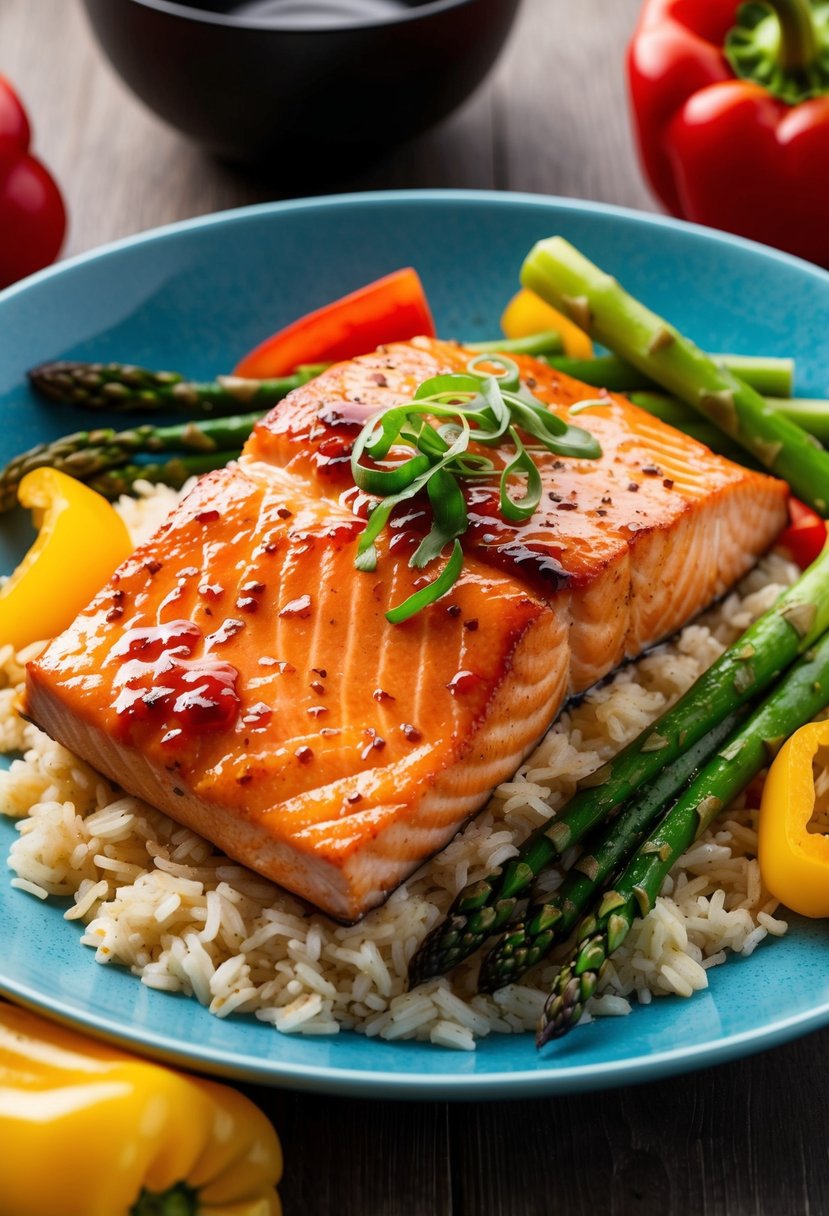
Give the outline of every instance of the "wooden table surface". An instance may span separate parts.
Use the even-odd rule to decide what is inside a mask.
[[[829,1039],[829,1030],[757,1057],[669,1081],[593,1095],[509,1103],[469,1104],[363,1102],[249,1090],[272,1116],[285,1147],[286,1175],[281,1189],[286,1216],[573,1216],[579,1212],[655,1216],[787,1216],[829,1213],[828,1117]],[[633,156],[622,77],[623,51],[638,9],[638,0],[527,0],[508,47],[486,86],[444,126],[354,178],[325,183],[333,190],[437,186],[495,188],[576,196],[653,209]],[[68,195],[72,225],[66,253],[77,253],[118,237],[196,214],[305,192],[300,182],[269,180],[216,164],[150,115],[116,80],[91,39],[78,0],[0,0],[0,70],[20,86],[36,126],[38,148]]]

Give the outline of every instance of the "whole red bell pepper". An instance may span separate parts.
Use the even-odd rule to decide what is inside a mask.
[[[703,224],[732,231],[829,266],[829,25],[825,0],[767,0],[739,5],[733,0],[646,0],[628,52],[628,77],[634,124],[642,163],[653,190],[671,213]]]
[[[29,151],[31,132],[26,112],[8,81],[0,75],[0,289],[48,265],[56,258],[62,244],[66,228],[66,213],[60,192],[48,171]]]

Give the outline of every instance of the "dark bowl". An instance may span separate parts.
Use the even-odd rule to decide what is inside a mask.
[[[295,170],[315,166],[324,172],[327,160],[340,167],[363,162],[428,128],[460,104],[486,76],[507,36],[520,0],[252,0],[193,0],[192,5],[161,0],[83,0],[104,51],[127,84],[157,114],[213,153],[235,160],[267,163],[287,180]]]

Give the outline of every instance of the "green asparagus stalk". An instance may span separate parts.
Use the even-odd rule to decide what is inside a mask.
[[[31,385],[40,395],[59,403],[115,412],[141,412],[176,411],[199,416],[218,416],[235,413],[241,406],[265,410],[284,398],[289,392],[316,377],[325,365],[307,365],[296,370],[291,376],[261,381],[224,375],[211,382],[190,382],[177,372],[158,372],[119,363],[86,363],[61,361],[41,365],[28,372]]]
[[[110,412],[144,412],[175,411],[197,416],[214,417],[235,413],[241,406],[264,410],[279,402],[291,391],[319,375],[327,364],[300,365],[290,376],[266,380],[255,380],[232,376],[219,376],[214,381],[196,382],[188,380],[179,372],[156,371],[117,362],[103,363],[57,361],[39,365],[28,373],[32,388],[40,395],[54,402]],[[560,333],[550,330],[517,339],[498,338],[465,344],[471,350],[482,353],[495,352],[535,356],[560,353],[563,347]]]
[[[712,824],[719,814],[769,762],[786,738],[829,704],[829,633],[793,668],[733,738],[701,772],[648,837],[613,886],[602,895],[595,913],[580,921],[574,952],[558,973],[540,1021],[537,1039],[538,1047],[567,1033],[580,1019],[587,999],[593,994],[606,961],[624,941],[636,917],[645,917],[653,906],[666,876],[684,851]]]
[[[737,463],[756,469],[760,468],[759,463],[738,444],[712,423],[705,420],[678,399],[652,391],[635,391],[627,394],[629,400],[655,417],[667,423],[692,438],[704,444],[713,451]]]
[[[0,512],[8,510],[15,505],[20,481],[29,472],[38,467],[52,467],[87,482],[109,470],[124,466],[135,453],[154,454],[164,452],[207,454],[239,450],[263,414],[255,413],[156,427],[149,424],[119,432],[111,428],[82,431],[35,447],[15,457],[0,473]],[[217,467],[215,459],[209,467]]]
[[[606,355],[588,359],[580,359],[559,355],[547,356],[544,351],[545,361],[552,367],[588,384],[613,391],[626,392],[656,388],[655,381],[630,363],[616,355]],[[710,357],[724,366],[763,396],[790,397],[793,390],[794,362],[791,358],[761,357],[727,354],[715,354]]]
[[[556,819],[536,830],[501,871],[466,887],[456,898],[446,918],[426,938],[410,964],[410,986],[447,971],[475,951],[489,937],[513,919],[519,898],[523,898],[538,874],[607,817],[731,713],[761,693],[799,655],[829,628],[829,545],[793,586],[732,645],[663,716],[606,764],[581,782],[579,789]]]
[[[712,423],[700,418],[697,412],[678,399],[665,394],[651,391],[632,391],[627,394],[633,402],[667,423],[696,437],[704,435],[717,436],[731,446],[736,446]],[[829,400],[819,399],[767,397],[767,402],[773,409],[796,423],[824,445],[829,444]],[[717,450],[714,443],[707,443],[712,449]]]
[[[787,481],[796,495],[824,516],[829,515],[829,452],[819,447],[800,426],[775,411],[754,389],[699,349],[672,326],[627,294],[614,278],[602,272],[560,236],[537,243],[522,267],[522,282],[548,302],[565,310],[597,339],[664,388],[692,406],[737,441],[767,469]]]
[[[464,349],[480,353],[496,352],[511,355],[544,356],[558,356],[563,349],[563,341],[557,330],[539,331],[535,334],[513,339],[499,338],[477,342],[463,342]]]
[[[618,817],[589,837],[583,853],[568,872],[557,891],[532,902],[520,922],[510,927],[482,962],[478,989],[492,991],[514,981],[544,958],[556,943],[565,941],[596,894],[627,860],[663,811],[736,730],[742,715],[731,714],[670,765],[651,783],[638,792],[622,809]]]
[[[176,456],[165,462],[130,463],[100,473],[90,478],[86,484],[112,502],[122,495],[131,493],[137,481],[147,481],[154,484],[164,484],[179,490],[191,476],[199,476],[214,469],[223,467],[240,456],[240,450],[222,450],[203,454],[191,454]]]

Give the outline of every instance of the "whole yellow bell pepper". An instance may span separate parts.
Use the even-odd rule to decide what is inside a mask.
[[[774,760],[766,780],[762,797],[758,833],[758,860],[763,881],[770,892],[790,909],[809,918],[829,917],[829,836],[809,831],[808,825],[815,809],[815,791],[813,763],[820,747],[829,745],[829,720],[803,726],[785,743]]]
[[[519,338],[554,329],[561,335],[565,354],[572,358],[589,359],[594,355],[593,345],[589,336],[568,317],[547,303],[529,289],[521,289],[509,302],[501,318],[502,330],[506,338]]]
[[[0,1216],[279,1216],[281,1209],[275,1187],[283,1172],[280,1144],[270,1122],[252,1102],[230,1087],[186,1075],[137,1058],[53,1024],[25,1010],[0,1002]]]
[[[0,644],[11,643],[17,650],[36,640],[49,639],[66,628],[134,549],[130,535],[120,516],[104,498],[74,478],[46,466],[30,472],[22,480],[17,494],[22,505],[32,510],[39,536],[0,592]]]

